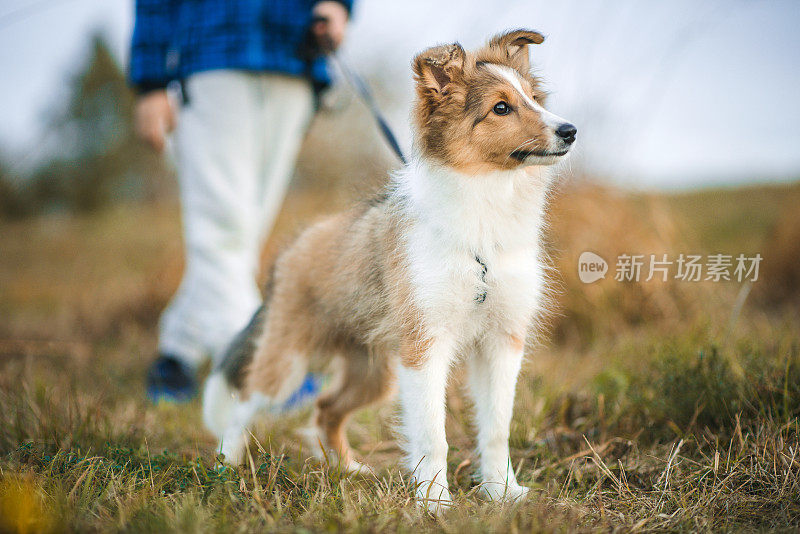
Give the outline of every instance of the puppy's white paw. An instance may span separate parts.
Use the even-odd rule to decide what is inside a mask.
[[[522,500],[529,492],[530,488],[522,486],[515,482],[507,485],[505,482],[484,482],[481,486],[481,493],[487,498],[492,501],[499,502],[512,502]]]
[[[241,428],[233,427],[226,430],[220,443],[217,449],[224,457],[223,463],[232,466],[237,466],[245,462],[245,444],[248,436],[245,435]]]

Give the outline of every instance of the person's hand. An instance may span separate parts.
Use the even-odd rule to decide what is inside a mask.
[[[175,128],[176,120],[175,113],[166,90],[155,90],[140,96],[136,103],[135,109],[134,124],[136,135],[143,141],[159,152],[163,152],[166,142],[166,136]]]
[[[317,3],[312,10],[312,17],[316,19],[324,19],[313,23],[312,31],[319,45],[325,50],[335,50],[339,47],[343,40],[346,32],[348,17],[347,9],[340,2],[329,0],[325,0]]]

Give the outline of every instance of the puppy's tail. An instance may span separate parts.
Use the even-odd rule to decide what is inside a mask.
[[[234,337],[215,369],[214,373],[219,373],[224,376],[230,386],[236,389],[242,389],[247,368],[252,361],[256,351],[258,340],[263,331],[267,308],[265,302],[257,310],[246,327]]]
[[[257,340],[263,329],[263,324],[266,313],[266,305],[262,304],[258,309],[247,326],[234,338],[226,350],[222,358],[207,379],[204,390],[203,399],[203,417],[205,425],[220,438],[232,420],[234,410],[238,402],[238,392],[242,388],[246,369],[252,360],[256,349]]]

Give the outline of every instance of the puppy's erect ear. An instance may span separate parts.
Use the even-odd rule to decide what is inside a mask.
[[[530,64],[528,46],[530,44],[541,44],[545,38],[542,34],[536,31],[520,29],[507,32],[494,37],[489,43],[489,47],[498,47],[505,51],[509,59],[514,66],[518,68],[526,71],[530,70]]]
[[[421,53],[414,59],[413,66],[418,93],[421,98],[437,99],[446,93],[448,85],[461,79],[463,71],[466,53],[459,43],[448,45],[442,45],[428,49]]]

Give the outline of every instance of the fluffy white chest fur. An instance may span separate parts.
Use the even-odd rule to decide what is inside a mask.
[[[417,161],[395,177],[398,187],[406,200],[404,212],[411,222],[404,239],[410,269],[415,305],[423,314],[424,322],[434,335],[452,338],[458,344],[469,343],[489,329],[511,332],[524,330],[541,303],[544,280],[544,265],[541,259],[540,240],[549,177],[546,168],[525,169],[470,176]]]

